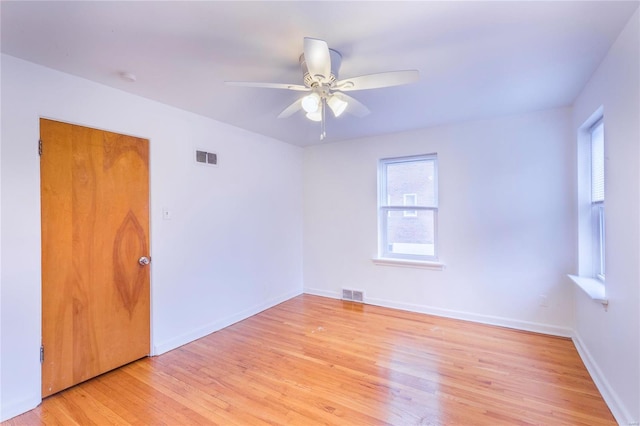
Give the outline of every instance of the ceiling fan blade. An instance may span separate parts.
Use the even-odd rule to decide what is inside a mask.
[[[327,43],[322,40],[304,37],[304,58],[310,75],[315,81],[324,82],[329,80],[331,73],[331,61],[329,49]]]
[[[395,71],[364,75],[337,81],[331,90],[349,91],[362,90],[387,87],[402,85],[412,83],[418,81],[419,77],[419,72],[416,70],[405,70],[401,71]]]
[[[229,86],[249,87],[260,88],[283,89],[298,91],[308,91],[311,89],[303,85],[280,83],[275,83],[253,82],[227,81],[224,83]]]
[[[278,118],[285,118],[289,117],[299,110],[303,109],[302,108],[301,101],[302,100],[298,99],[290,105],[281,112],[278,116]]]
[[[348,103],[347,107],[345,111],[349,113],[358,117],[363,117],[369,114],[370,110],[363,104],[354,98],[350,96],[343,93],[333,93],[333,95],[339,99]]]

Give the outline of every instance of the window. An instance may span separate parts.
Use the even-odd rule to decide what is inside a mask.
[[[438,208],[437,195],[437,159],[435,154],[385,159],[379,160],[379,257],[412,260],[437,260],[436,229]]]
[[[605,285],[605,145],[605,129],[603,119],[603,106],[597,109],[577,131],[577,154],[578,166],[577,170],[578,228],[578,268],[577,275],[569,274],[569,278],[590,297],[607,307],[608,303]]]
[[[604,124],[601,118],[589,129],[590,139],[590,181],[591,203],[591,233],[594,276],[604,281],[605,277],[605,207],[604,203],[605,195],[604,150]]]

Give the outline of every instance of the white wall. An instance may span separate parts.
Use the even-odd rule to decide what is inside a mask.
[[[603,107],[605,127],[605,152],[606,184],[605,193],[606,215],[606,293],[609,303],[608,310],[576,288],[576,323],[577,343],[586,364],[619,423],[628,424],[640,422],[640,287],[640,195],[638,191],[640,180],[640,18],[637,10],[574,104],[573,117],[574,142],[576,131],[598,107]],[[575,264],[573,272],[578,272]]]
[[[1,397],[0,418],[5,420],[40,403],[40,377],[39,350],[41,334],[39,164],[36,148],[39,135],[39,117],[45,117],[150,139],[152,322],[152,338],[154,353],[161,353],[216,330],[302,292],[302,149],[254,134],[199,116],[7,56],[2,56],[2,169],[1,250],[2,254],[1,291]],[[209,168],[194,164],[194,146],[219,153],[219,168]],[[165,206],[173,213],[172,221],[162,220],[162,210]]]
[[[559,109],[324,145],[306,148],[304,154],[304,279],[306,292],[338,297],[343,287],[365,290],[365,300],[370,303],[563,335],[571,335],[573,312],[573,290],[565,275],[574,265],[572,183],[570,109]],[[380,158],[437,152],[439,172],[439,253],[447,268],[442,271],[374,265],[371,260],[377,253],[377,165]],[[547,296],[548,307],[540,307],[540,295]]]

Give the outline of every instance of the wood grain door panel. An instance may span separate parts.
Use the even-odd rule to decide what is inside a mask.
[[[42,368],[42,396],[47,396],[147,355],[150,347],[150,294],[149,267],[138,264],[140,256],[149,256],[149,209],[148,140],[42,119],[40,124],[43,153],[41,157],[42,255],[42,338],[44,349],[44,360]]]

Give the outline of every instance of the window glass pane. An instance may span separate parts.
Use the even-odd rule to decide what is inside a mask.
[[[591,186],[592,202],[600,202],[604,201],[604,126],[602,122],[592,128],[591,133]]]
[[[598,221],[597,226],[597,246],[598,251],[596,255],[596,276],[604,280],[605,272],[605,210],[603,205],[596,205]]]
[[[413,206],[417,205],[417,194],[404,194],[403,197],[404,198],[403,203],[404,206]],[[408,211],[404,210],[404,216],[415,217],[417,216],[417,212],[416,210]]]
[[[386,196],[382,198],[387,201],[387,205],[396,206],[413,205],[427,207],[437,207],[435,172],[435,160],[414,160],[410,161],[395,162],[386,164],[385,182]]]
[[[386,252],[392,255],[435,256],[435,211],[431,210],[389,210],[386,222],[386,238],[385,240],[387,244]]]
[[[413,206],[417,205],[417,194],[403,194],[403,205],[408,206]]]

